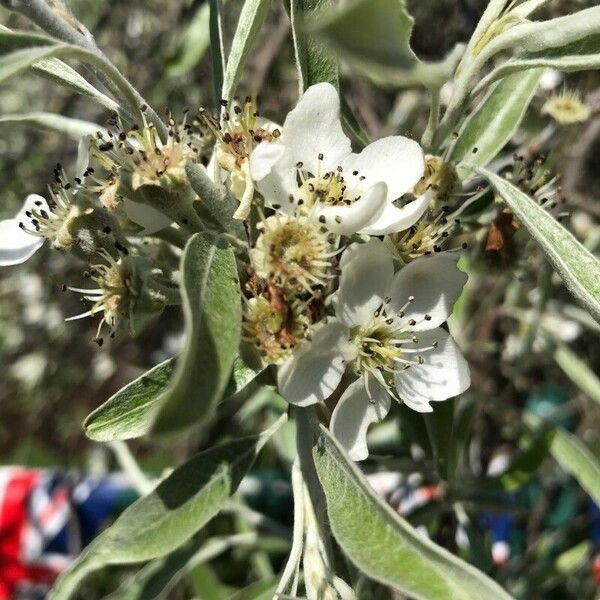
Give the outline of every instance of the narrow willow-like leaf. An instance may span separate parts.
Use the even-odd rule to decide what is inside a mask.
[[[220,96],[223,85],[223,78],[226,66],[225,63],[225,49],[223,32],[222,5],[222,0],[209,0],[210,11],[209,14],[209,27],[213,72],[213,82],[215,97],[215,105],[219,107]]]
[[[550,49],[562,47],[600,33],[600,6],[595,6],[568,15],[545,21],[528,21],[514,26],[499,35],[486,46],[482,53],[484,60],[499,51],[511,48],[520,53],[545,53]]]
[[[448,79],[464,49],[462,46],[455,48],[444,61],[437,63],[426,63],[418,59],[412,50],[409,43],[414,22],[408,11],[404,0],[350,0],[340,5],[334,5],[330,10],[322,10],[312,19],[308,21],[309,30],[322,37],[357,71],[381,85],[410,85],[423,84],[429,87],[440,87]]]
[[[207,541],[191,540],[167,556],[151,561],[130,579],[125,580],[117,590],[103,600],[158,600],[166,597],[173,588],[190,570],[207,561],[238,545],[254,540],[256,535],[251,533],[211,538]]]
[[[104,131],[103,127],[91,122],[46,112],[34,112],[36,113],[17,114],[0,116],[0,123],[15,124],[20,124],[46,130],[53,131],[64,134],[77,141],[87,136],[93,136],[100,131]]]
[[[561,344],[556,350],[554,354],[554,359],[576,386],[598,404],[600,404],[600,378],[588,365],[584,360],[579,357],[565,345]]]
[[[81,95],[89,98],[100,105],[112,111],[117,111],[119,107],[118,103],[101,92],[89,83],[78,73],[59,59],[50,58],[41,60],[31,66],[30,71],[36,75],[52,81]],[[10,29],[0,24],[0,32],[11,32]]]
[[[234,93],[248,54],[264,22],[271,4],[271,0],[246,0],[243,4],[227,63],[223,80],[222,97],[229,100]]]
[[[186,341],[169,388],[159,399],[158,413],[152,430],[158,433],[169,433],[188,428],[210,418],[228,383],[241,338],[241,303],[236,263],[232,250],[220,239],[210,234],[198,233],[189,240],[185,248],[181,266],[182,280],[182,297],[186,328]]]
[[[396,514],[372,489],[362,474],[322,425],[313,453],[316,469],[325,494],[330,525],[336,539],[346,554],[358,568],[372,578],[396,588],[411,598],[430,600],[479,600],[483,598],[506,599],[511,598],[498,584],[476,569],[419,534],[411,525]]]
[[[171,75],[182,75],[188,72],[198,64],[210,46],[209,22],[210,14],[210,7],[208,2],[200,5],[190,23],[180,35],[175,46],[167,60],[167,69]]]
[[[59,578],[49,596],[51,600],[66,600],[72,596],[80,583],[89,573],[111,564],[128,564],[146,561],[169,554],[186,542],[211,519],[217,514],[235,491],[263,445],[286,419],[281,417],[270,429],[261,435],[233,441],[211,449],[197,455],[179,467],[157,486],[155,490],[137,501],[122,513],[115,523],[94,540]]]
[[[551,446],[551,452],[556,461],[560,464],[562,468],[573,476],[581,486],[594,500],[598,504],[600,504],[600,462],[598,458],[590,449],[586,444],[575,435],[569,433],[563,429],[557,429],[556,433]]]
[[[186,166],[186,171],[191,186],[198,196],[202,205],[209,213],[212,219],[221,225],[224,231],[235,235],[241,240],[245,238],[246,234],[243,223],[239,220],[232,217],[240,204],[232,195],[226,186],[214,183],[209,177],[204,166],[196,163],[188,162]]]
[[[539,245],[572,294],[589,312],[600,323],[600,261],[579,243],[575,237],[534,201],[508,181],[484,169],[477,169],[488,180],[513,211]]]
[[[326,48],[324,44],[302,28],[302,22],[314,13],[332,6],[332,0],[289,0],[290,8],[290,17],[299,82],[301,92],[305,90],[311,85],[322,82],[328,82],[339,89],[339,73],[337,61],[330,51]]]
[[[36,66],[40,60],[46,60],[54,58],[72,58],[78,60],[95,68],[113,82],[134,114],[139,114],[138,99],[132,87],[113,65],[97,53],[78,46],[58,42],[54,39],[43,35],[11,31],[4,29],[0,29],[0,81]]]
[[[168,359],[142,375],[124,387],[89,415],[84,422],[85,433],[91,439],[102,442],[136,438],[149,433],[156,414],[157,401],[167,388],[175,368],[175,359]],[[239,357],[235,362],[230,380],[226,390],[226,395],[231,396],[240,392],[254,380],[259,373],[245,365]]]
[[[156,401],[166,389],[175,369],[175,359],[168,359],[145,373],[125,386],[89,415],[84,422],[84,429],[86,434],[90,439],[103,442],[117,440],[124,440],[139,437],[149,432],[155,413]]]
[[[467,165],[484,166],[493,160],[515,133],[536,90],[543,69],[535,69],[507,77],[495,86],[472,114],[466,120],[450,153],[449,160],[455,163],[462,161]],[[458,170],[462,177],[472,175],[472,171],[463,168]]]
[[[81,95],[90,99],[99,105],[113,112],[119,111],[119,104],[101,92],[91,85],[78,73],[59,59],[50,58],[38,61],[31,66],[30,71],[34,74],[56,83]]]
[[[595,70],[600,68],[600,34],[596,34],[571,44],[548,49],[542,52],[521,54],[497,67],[474,88],[472,95],[477,94],[492,83],[510,74],[534,68],[546,67],[568,72],[588,70]]]

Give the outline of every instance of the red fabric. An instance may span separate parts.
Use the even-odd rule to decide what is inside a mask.
[[[6,487],[0,510],[0,600],[10,600],[19,582],[27,581],[33,583],[52,583],[58,574],[54,570],[44,567],[39,567],[28,565],[23,561],[23,550],[28,521],[28,499],[31,492],[38,482],[40,474],[36,471],[15,470],[11,475]]]

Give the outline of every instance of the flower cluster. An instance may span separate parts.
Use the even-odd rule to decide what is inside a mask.
[[[232,236],[203,211],[203,199],[189,179],[188,163],[198,164],[209,182],[239,204],[228,217],[244,222],[246,237],[233,240],[243,279],[243,338],[265,364],[276,364],[278,392],[295,406],[322,405],[331,430],[356,461],[368,456],[366,436],[369,425],[384,418],[394,401],[420,412],[432,411],[431,403],[456,396],[470,386],[469,369],[444,325],[467,279],[457,267],[458,253],[444,249],[444,241],[453,236],[457,219],[447,206],[458,184],[454,169],[439,157],[425,155],[417,142],[398,135],[377,140],[356,154],[341,127],[339,98],[334,87],[323,82],[308,89],[280,127],[260,116],[249,98],[243,104],[224,102],[218,117],[201,110],[192,122],[169,119],[166,140],[144,116],[143,124],[126,129],[115,115],[106,130],[87,142],[82,175],[70,186],[61,174],[48,199],[30,195],[18,217],[0,223],[2,265],[23,262],[48,238],[55,248],[78,251],[90,264],[88,275],[97,288],[71,288],[93,304],[82,316],[102,314],[99,330],[107,326],[111,335],[126,322],[130,327],[177,301],[177,288],[170,276],[186,238],[197,230]],[[207,143],[214,142],[211,157]]]

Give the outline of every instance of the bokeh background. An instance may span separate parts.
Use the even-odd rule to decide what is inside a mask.
[[[600,450],[598,401],[575,368],[582,363],[592,373],[600,374],[600,327],[576,305],[523,230],[510,230],[501,249],[485,250],[489,228],[501,209],[491,203],[467,235],[470,282],[454,317],[459,340],[470,361],[474,384],[459,404],[464,417],[465,463],[474,476],[484,475],[493,457],[513,455],[526,441],[523,424],[524,414],[543,414],[548,406],[560,407],[560,425],[577,434],[597,455]],[[118,468],[112,450],[86,439],[81,424],[86,415],[131,379],[177,351],[182,321],[177,310],[169,310],[133,337],[121,334],[100,348],[92,342],[98,324],[92,318],[66,323],[65,318],[83,311],[77,294],[60,291],[63,284],[81,286],[84,266],[72,257],[43,248],[29,263],[0,270],[0,463],[101,472]],[[211,106],[213,96],[206,6],[202,0],[69,0],[70,9],[93,32],[100,47],[156,108],[179,114],[185,107]],[[490,533],[480,526],[481,553],[473,552],[473,561],[525,598],[593,598],[596,592],[593,561],[600,539],[593,538],[593,517],[585,492],[548,457],[529,474],[524,500],[513,507],[513,559],[501,567],[492,563]],[[541,90],[528,111],[523,126],[506,153],[517,151],[529,158],[548,154],[547,167],[561,177],[566,224],[592,252],[600,250],[600,74],[592,72],[569,75],[559,86],[579,89],[592,114],[586,123],[556,129],[549,143],[536,134],[550,123],[539,111],[549,91]],[[27,193],[44,193],[58,161],[72,174],[77,144],[56,134],[0,123],[0,219],[14,214]],[[296,100],[297,86],[287,14],[277,0],[249,61],[240,89],[242,95],[258,96],[261,113],[279,121]],[[348,74],[343,79],[343,91],[371,137],[397,133],[419,137],[427,118],[427,98],[421,90],[383,90]],[[416,24],[412,45],[421,58],[440,59],[456,42],[469,40],[486,0],[409,0]],[[32,75],[22,75],[0,85],[2,114],[43,110],[105,123],[107,115],[87,101]],[[158,474],[210,440],[193,438],[169,444],[136,440],[130,447],[146,471]],[[385,430],[377,430],[373,441],[381,454],[396,454],[390,464],[398,468],[419,436],[419,423],[400,411]],[[432,536],[455,551],[457,515],[447,508],[417,516],[415,522],[433,522]],[[554,0],[544,11],[560,15],[596,1]],[[31,29],[29,22],[0,9],[0,23],[12,28]],[[225,2],[228,36],[233,33],[241,0]],[[236,583],[258,568],[242,555]],[[93,599],[112,584],[101,580],[85,592]],[[481,501],[465,489],[464,506]]]

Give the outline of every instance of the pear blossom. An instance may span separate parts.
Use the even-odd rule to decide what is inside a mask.
[[[255,193],[254,183],[250,174],[249,159],[255,148],[264,142],[273,142],[280,137],[280,126],[273,122],[260,116],[254,102],[248,97],[242,106],[236,103],[230,104],[223,99],[220,119],[214,118],[201,109],[205,124],[215,136],[216,142],[213,154],[207,168],[209,176],[215,181],[229,184],[230,191],[240,203],[232,218],[243,220],[247,218],[250,212]]]
[[[450,314],[466,280],[466,275],[457,269],[455,253],[440,253],[414,260],[395,274],[392,255],[380,240],[372,238],[367,244],[352,244],[342,255],[339,287],[332,300],[336,315],[314,330],[311,341],[306,342],[278,369],[278,385],[280,393],[292,404],[305,406],[325,401],[337,390],[346,372],[355,379],[342,394],[332,414],[330,426],[332,432],[346,448],[353,459],[361,460],[367,457],[366,433],[370,424],[383,419],[389,411],[392,399],[399,400],[417,412],[432,412],[431,402],[442,401],[462,393],[471,384],[468,365],[449,333],[441,327]]]
[[[250,156],[250,173],[259,191],[271,207],[290,215],[299,214],[308,215],[335,233],[349,235],[358,232],[373,235],[380,235],[405,230],[417,221],[428,207],[430,200],[429,191],[401,208],[393,203],[414,188],[423,176],[425,166],[424,155],[418,143],[403,136],[392,136],[377,140],[358,153],[353,153],[350,141],[343,132],[340,120],[340,103],[337,91],[330,83],[320,83],[309,88],[286,118],[279,139],[272,143],[259,145]]]
[[[55,224],[63,221],[58,216],[51,218],[51,213],[47,201],[42,196],[31,194],[26,197],[21,208],[15,217],[0,221],[0,266],[9,266],[24,263],[43,245],[46,237],[55,230]],[[39,231],[34,229],[36,223],[38,223],[37,228],[41,228],[40,222],[50,225],[50,230]],[[32,229],[28,231],[25,224],[32,222]]]

